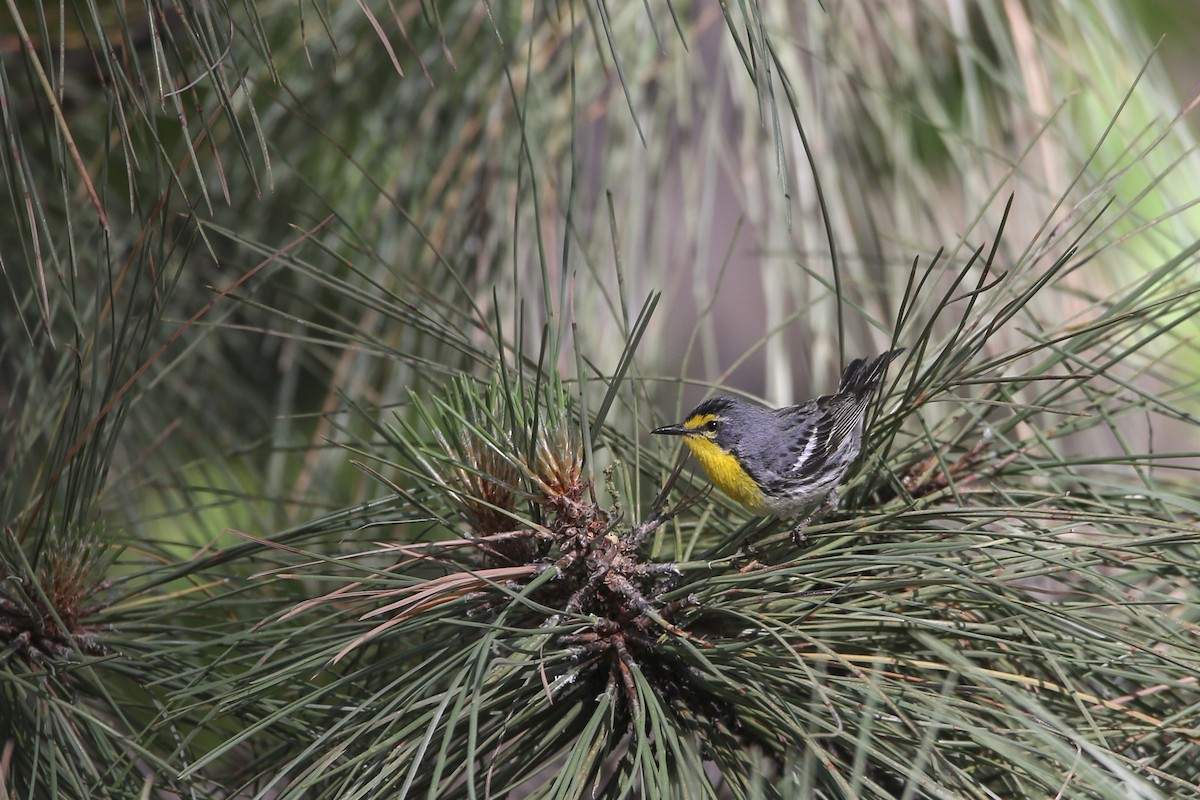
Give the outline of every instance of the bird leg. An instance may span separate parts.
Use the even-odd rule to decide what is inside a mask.
[[[792,538],[793,544],[799,546],[806,541],[805,529],[816,519],[837,508],[839,500],[837,489],[835,488],[828,493],[823,501],[814,511],[802,519],[793,527]]]

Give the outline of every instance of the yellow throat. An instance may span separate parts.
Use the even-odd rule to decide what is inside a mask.
[[[697,433],[683,436],[684,441],[699,461],[712,483],[725,494],[755,513],[762,513],[764,497],[763,493],[752,478],[742,467],[737,458],[725,451],[704,435]]]

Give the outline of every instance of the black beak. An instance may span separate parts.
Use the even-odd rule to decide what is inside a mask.
[[[652,434],[659,435],[681,436],[691,432],[681,424],[675,424],[657,428],[651,431]]]

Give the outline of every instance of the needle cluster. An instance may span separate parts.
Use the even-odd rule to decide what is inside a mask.
[[[64,535],[53,529],[46,536],[46,544],[35,563],[31,563],[11,529],[6,529],[0,555],[0,651],[15,652],[31,663],[71,658],[72,654],[102,655],[107,651],[101,639],[107,626],[88,623],[89,619],[107,606],[104,596],[111,582],[104,577],[109,560],[106,548],[92,536]]]
[[[571,675],[603,673],[608,691],[621,691],[635,710],[638,704],[634,675],[641,661],[658,657],[663,637],[688,636],[674,621],[697,605],[694,597],[664,598],[676,587],[678,571],[674,563],[654,561],[643,552],[648,537],[681,510],[667,507],[667,492],[680,474],[677,469],[643,521],[634,525],[605,508],[588,473],[581,436],[564,393],[553,390],[522,396],[502,385],[480,386],[462,379],[444,397],[430,401],[413,396],[413,406],[428,430],[400,423],[392,442],[413,465],[414,482],[431,488],[419,501],[426,508],[450,507],[443,518],[451,537],[401,547],[417,563],[436,564],[446,572],[412,585],[404,594],[422,601],[397,603],[388,595],[391,617],[373,630],[375,634],[453,599],[477,600],[464,606],[468,616],[507,614],[524,627],[554,629],[553,643],[570,652],[575,660]],[[498,594],[486,579],[505,578],[505,592]],[[396,489],[408,497],[416,494],[397,483]],[[379,616],[378,604],[363,616]],[[374,637],[370,634],[355,642],[354,647]]]

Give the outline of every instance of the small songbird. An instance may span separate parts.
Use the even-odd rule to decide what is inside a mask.
[[[844,368],[837,393],[818,397],[800,405],[771,409],[735,397],[716,396],[702,402],[680,423],[657,428],[651,433],[682,437],[714,485],[753,513],[792,519],[813,508],[793,529],[793,538],[799,540],[806,525],[817,515],[837,507],[837,487],[861,450],[866,407],[890,361],[904,351],[902,347],[884,353],[869,361],[857,358]]]

